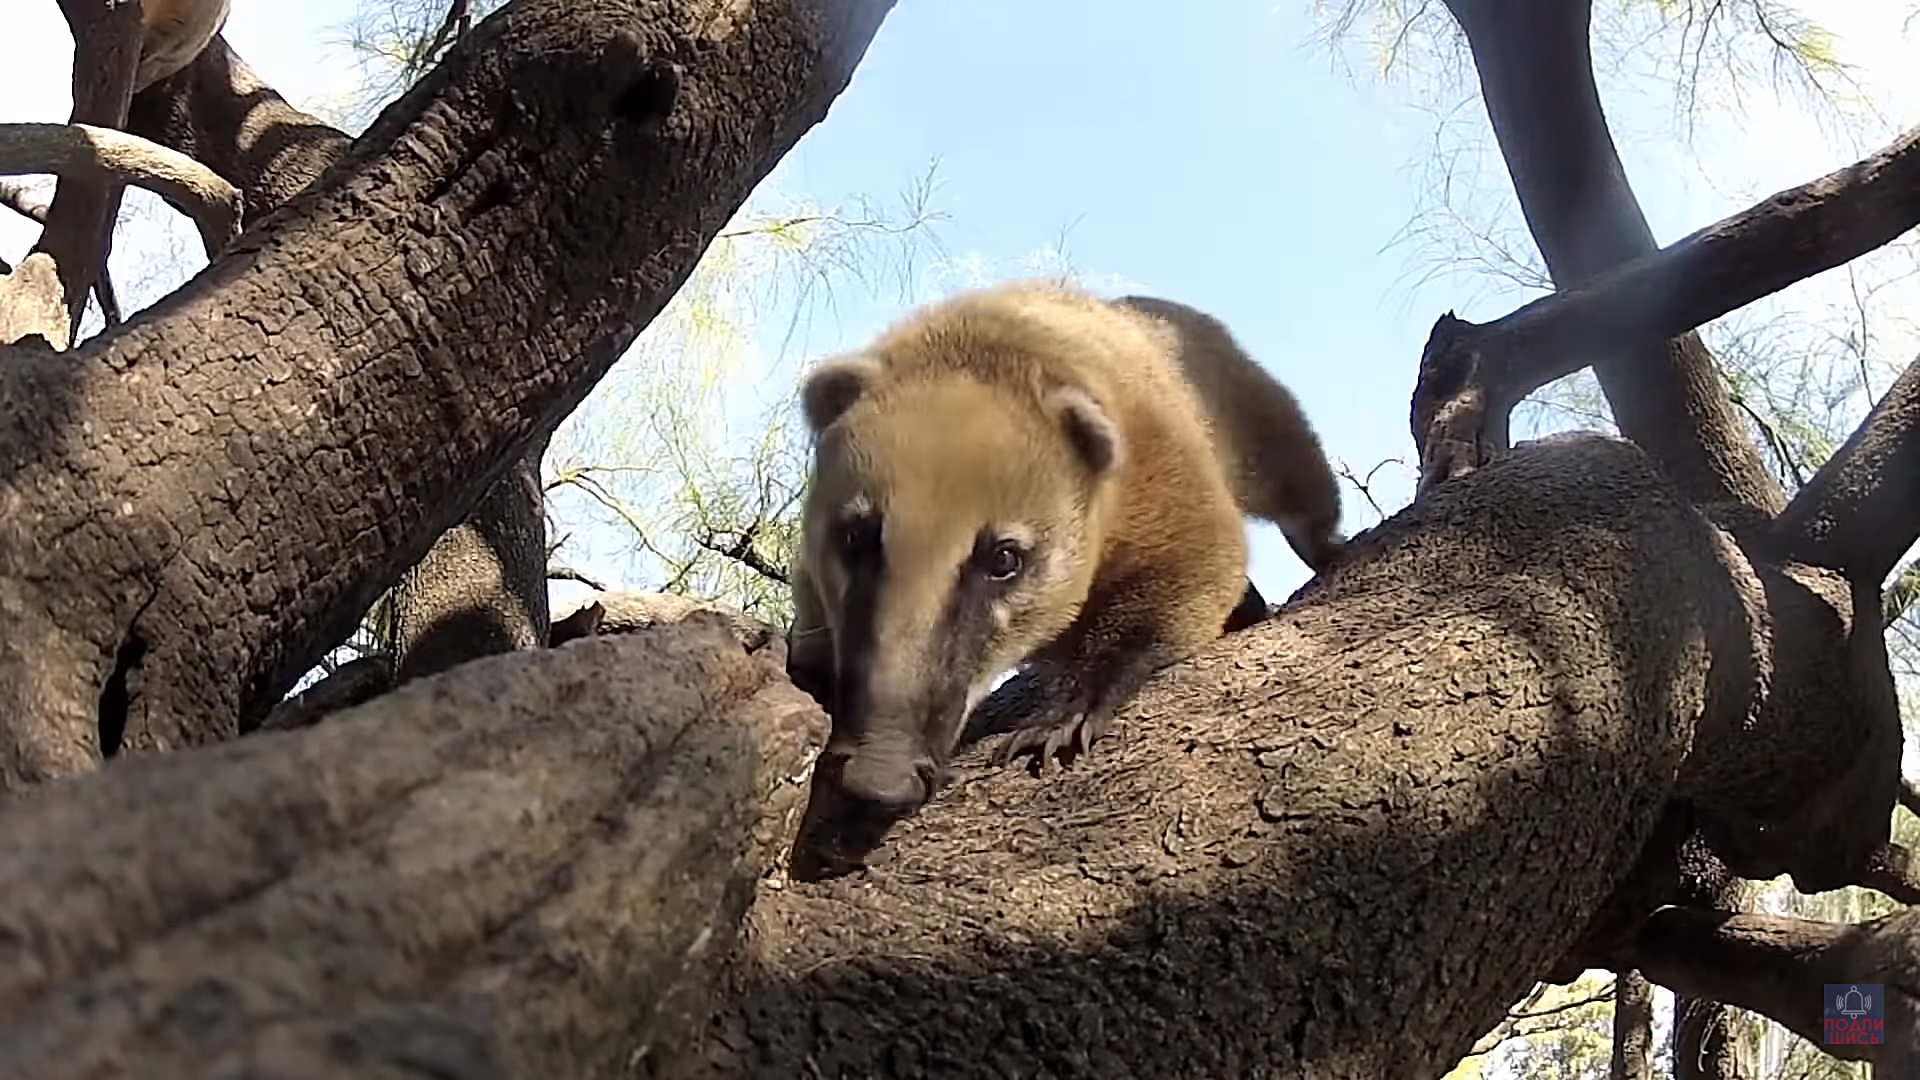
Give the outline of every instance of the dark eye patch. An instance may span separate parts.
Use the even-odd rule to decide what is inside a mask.
[[[882,557],[882,517],[875,511],[856,511],[842,517],[838,526],[837,540],[842,560],[848,565],[876,565]]]
[[[1029,550],[1018,541],[984,530],[978,535],[968,566],[976,574],[994,584],[1003,585],[1016,581],[1030,563]]]

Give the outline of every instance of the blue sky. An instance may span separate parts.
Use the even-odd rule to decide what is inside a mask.
[[[1104,290],[1153,292],[1200,306],[1223,318],[1252,354],[1296,391],[1332,454],[1363,474],[1388,458],[1411,459],[1406,413],[1419,351],[1434,317],[1450,307],[1470,320],[1497,317],[1527,295],[1486,275],[1434,261],[1435,251],[1393,242],[1441,188],[1437,161],[1448,160],[1455,202],[1512,229],[1511,198],[1470,81],[1428,92],[1443,66],[1417,65],[1428,84],[1383,85],[1362,39],[1337,54],[1318,39],[1309,2],[1192,4],[1170,13],[1140,0],[902,0],[885,22],[848,89],[757,194],[834,206],[857,194],[887,199],[937,163],[938,236],[951,264],[923,278],[916,300],[933,299],[943,281],[1024,275],[1058,244],[1087,282]],[[1722,96],[1700,111],[1691,149],[1680,142],[1666,39],[1646,49],[1602,51],[1604,92],[1632,180],[1663,243],[1770,192],[1829,170],[1885,139],[1893,124],[1863,125],[1851,141],[1820,129],[1798,103],[1753,92],[1733,111]],[[361,80],[342,41],[354,0],[284,6],[238,0],[226,32],[238,51],[296,102],[323,112],[345,104]],[[1893,121],[1920,115],[1899,4],[1834,0],[1801,6],[1840,33],[1838,52],[1854,61]],[[54,4],[31,4],[10,39],[10,119],[59,119],[66,111],[67,37]],[[200,265],[190,232],[149,203],[147,216],[124,230],[114,261],[124,283],[174,250],[175,269],[121,290],[149,300]],[[790,385],[793,362],[856,343],[902,311],[899,296],[843,290],[783,357],[777,389]],[[1273,528],[1255,528],[1252,574],[1271,599],[1283,597],[1307,577]],[[626,578],[625,538],[610,529],[576,527],[573,563],[603,578]],[[1799,286],[1773,303],[1811,324],[1830,317],[1832,280]],[[1408,497],[1412,473],[1392,465],[1377,473],[1375,496],[1390,512]],[[0,253],[18,254],[33,236],[21,221],[0,221]],[[1362,499],[1349,490],[1345,526],[1351,532],[1376,520]],[[745,370],[738,386],[766,388],[765,372]],[[555,600],[563,609],[577,593],[560,585]]]

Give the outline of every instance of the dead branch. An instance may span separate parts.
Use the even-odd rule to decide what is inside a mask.
[[[112,4],[91,0],[58,0],[74,40],[71,123],[121,130],[125,125],[141,44],[141,10],[139,4]],[[46,225],[33,250],[51,255],[60,271],[63,304],[69,313],[68,340],[77,332],[86,297],[99,273],[106,265],[121,192],[119,184],[90,177],[62,178],[57,185]]]
[[[1552,293],[1492,322],[1475,325],[1446,314],[1437,321],[1423,357],[1411,411],[1411,430],[1421,455],[1420,491],[1477,467],[1508,446],[1507,415],[1522,398],[1542,386],[1623,348],[1672,338],[1808,277],[1861,256],[1920,224],[1920,129],[1914,129],[1870,157],[1803,185],[1782,192],[1651,254],[1606,272],[1577,289]]]
[[[10,807],[0,839],[0,927],[9,928],[9,963],[0,964],[0,1054],[9,1074],[49,1080],[118,1074],[165,1080],[226,1072],[298,1076],[600,1077],[637,1074],[699,1032],[710,984],[763,870],[785,846],[805,791],[798,780],[826,735],[824,717],[783,678],[778,662],[744,652],[719,617],[698,615],[641,634],[484,659],[410,685],[305,730],[251,736],[213,748],[140,758],[72,783],[47,787]]]
[[[1685,996],[1723,1002],[1765,1015],[1838,1058],[1873,1061],[1878,1076],[1920,1076],[1920,1001],[1914,994],[1920,983],[1920,910],[1906,909],[1860,925],[1839,925],[1779,916],[1714,912],[1672,906],[1653,914],[1622,961],[1638,967],[1653,981]],[[1885,991],[1885,1042],[1880,1045],[1825,1045],[1823,1038],[1822,984],[1882,983]]]
[[[597,591],[603,592],[608,591],[608,586],[602,582],[573,567],[558,565],[550,565],[546,572],[546,578],[551,581],[571,581],[583,584]]]
[[[737,562],[756,573],[773,581],[783,584],[790,583],[787,571],[759,552],[754,543],[754,528],[750,527],[734,535],[733,539],[723,542],[718,533],[708,532],[698,537],[696,541],[701,548]]]
[[[1776,532],[1798,560],[1844,572],[1850,580],[1879,587],[1920,534],[1920,360],[1909,364],[1856,430],[1797,494],[1777,521]]]
[[[349,661],[304,690],[285,699],[272,710],[256,730],[263,731],[292,730],[313,725],[329,715],[370,700],[390,687],[392,680],[392,666],[390,658],[384,654],[371,654]]]
[[[33,221],[44,226],[47,220],[48,206],[34,198],[22,185],[0,180],[0,203]],[[123,320],[112,284],[109,268],[103,263],[93,289],[95,298],[100,306],[104,322],[110,326]],[[11,269],[0,260],[0,275],[11,273]],[[0,337],[0,343],[9,343],[16,339]]]
[[[40,202],[29,193],[23,185],[9,181],[0,181],[0,206],[4,206],[36,223],[44,225],[47,219],[48,208],[46,204]]]
[[[122,182],[150,189],[187,214],[198,229],[210,259],[238,234],[241,217],[241,194],[235,187],[192,158],[125,132],[83,124],[0,123],[0,171],[9,174],[50,173],[91,183]]]

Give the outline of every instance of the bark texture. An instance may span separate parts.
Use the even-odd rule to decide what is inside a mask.
[[[396,635],[394,668],[396,683],[439,672],[483,655],[547,647],[550,621],[544,503],[539,471],[546,441],[544,436],[487,491],[468,519],[442,534],[422,561],[404,575],[392,594]]]
[[[1649,977],[1680,992],[1736,1004],[1768,1016],[1816,1045],[1822,1045],[1821,996],[1808,991],[1825,983],[1882,983],[1886,990],[1884,1042],[1878,1046],[1840,1044],[1823,1048],[1838,1058],[1874,1061],[1878,1078],[1920,1076],[1920,944],[1920,911],[1907,909],[1858,925],[1831,924],[1785,917],[1670,908],[1654,913],[1637,937],[1629,953],[1643,963]]]
[[[537,479],[544,439],[485,493],[469,519],[444,532],[427,555],[397,582],[391,599],[397,640],[385,669],[398,681],[441,671],[466,660],[498,652],[540,647],[547,643],[544,503]],[[132,121],[157,138],[206,151],[240,172],[248,182],[253,220],[271,213],[312,183],[344,153],[350,141],[344,134],[286,103],[255,77],[218,38],[199,63],[200,71],[164,83],[158,91],[137,99]],[[312,722],[329,699],[317,698],[269,719],[279,725]],[[269,131],[277,148],[272,154],[243,154],[240,148],[265,142]],[[264,104],[243,113],[236,107],[256,99]],[[370,669],[363,666],[356,677],[356,688]],[[271,116],[271,128],[256,114]]]
[[[761,893],[704,1056],[664,1071],[671,1076],[1255,1075],[1372,1078],[1438,1076],[1568,949],[1638,858],[1696,732],[1744,712],[1754,693],[1750,630],[1761,613],[1738,554],[1627,443],[1576,437],[1530,444],[1356,538],[1353,560],[1294,599],[1277,620],[1230,636],[1196,660],[1159,674],[1091,764],[1040,781],[965,759],[957,781],[849,875]]]
[[[1771,760],[1725,752],[1772,685],[1757,677],[1773,631],[1788,622],[1739,548],[1629,442],[1576,435],[1527,444],[1356,538],[1352,558],[1262,623],[1157,676],[1096,759],[1040,780],[969,757],[957,782],[852,874],[813,883],[759,872],[794,831],[825,719],[785,678],[777,637],[679,599],[635,604],[634,635],[480,660],[307,728],[135,760],[19,799],[0,836],[0,1071],[54,1077],[126,1067],[160,1078],[245,1066],[279,1075],[606,1076],[1242,1075],[1393,1078],[1438,1076],[1534,981],[1565,965],[1601,912],[1637,894],[1636,930],[1609,959],[1696,994],[1752,977],[1756,965],[1712,948],[1713,931],[1662,917],[1633,885],[1677,805],[1712,794],[1689,776],[1694,758],[1751,763],[1750,785],[1772,785]],[[1796,985],[1791,954],[1771,953],[1780,986]],[[727,937],[752,900],[739,948]]]
[[[698,613],[676,627],[467,664],[455,676],[421,680],[309,730],[252,736],[213,748],[125,760],[71,783],[44,786],[15,803],[0,834],[0,1075],[48,1080],[114,1075],[154,1080],[222,1075],[283,1077],[589,1078],[646,1075],[654,1058],[699,1031],[712,979],[764,869],[785,846],[806,794],[799,777],[825,738],[825,717],[785,679],[778,650],[749,654],[722,618]]]
[[[1526,221],[1557,289],[1576,288],[1609,269],[1656,251],[1654,237],[1628,181],[1610,132],[1593,75],[1590,42],[1591,0],[1445,0],[1467,37],[1490,121]],[[1738,420],[1710,355],[1696,333],[1687,332],[1665,343],[1628,345],[1592,364],[1620,431],[1652,454],[1691,498],[1700,503],[1735,502],[1773,514],[1786,502]]]
[[[716,12],[691,0],[577,3],[519,0],[476,27],[435,71],[385,112],[319,182],[249,230],[215,265],[137,319],[64,356],[10,349],[0,367],[0,468],[8,510],[0,530],[0,790],[86,769],[116,743],[148,751],[222,738],[259,719],[364,610],[590,389],[679,285],[715,232],[843,87],[889,5],[887,1],[761,0]],[[232,151],[272,162],[271,147],[241,143]],[[214,64],[197,63],[175,78],[210,78]]]
[[[1613,1039],[1610,1073],[1611,1080],[1653,1080],[1652,1031],[1654,1000],[1652,984],[1636,970],[1622,971],[1616,979],[1613,1025]]]

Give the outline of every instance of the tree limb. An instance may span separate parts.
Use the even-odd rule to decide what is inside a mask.
[[[582,399],[683,281],[715,232],[841,91],[889,6],[888,0],[750,0],[720,19],[688,0],[515,0],[478,25],[322,177],[228,249],[236,253],[186,284],[155,317],[126,323],[53,365],[26,351],[0,365],[0,398],[12,408],[0,450],[11,501],[0,535],[0,788],[14,789],[98,757],[116,729],[133,752],[226,739],[263,716],[508,468]],[[286,143],[235,110],[236,152],[266,176]],[[196,97],[220,65],[208,55],[146,94],[187,81]],[[195,157],[252,190],[242,177],[196,151]],[[225,82],[239,84],[242,69],[226,54]],[[233,515],[235,491],[245,490],[243,525]]]
[[[1532,443],[1355,538],[1352,557],[1265,621],[1161,672],[1122,717],[1115,743],[1086,765],[1036,781],[970,753],[953,783],[877,847],[818,874],[800,856],[832,846],[830,792],[819,769],[794,876],[810,880],[759,896],[703,1060],[663,1071],[674,1078],[750,1075],[1242,1075],[1256,1062],[1274,1075],[1332,1078],[1440,1074],[1561,958],[1637,858],[1670,795],[1666,778],[1697,733],[1747,709],[1754,687],[1740,672],[1749,618],[1712,532],[1639,450],[1616,439],[1570,438]],[[1484,886],[1465,895],[1447,886],[1472,866]],[[1553,851],[1552,859],[1513,858],[1514,850]]]
[[[204,166],[183,154],[121,131],[84,124],[0,123],[0,174],[48,173],[98,184],[110,181],[128,183],[152,190],[188,215],[199,231],[210,259],[238,234],[241,215],[241,192]]]
[[[31,196],[23,186],[9,181],[0,181],[0,203],[33,221],[44,226],[47,220],[48,207]],[[97,280],[94,285],[94,296],[100,306],[104,322],[110,327],[123,320],[112,284],[109,268],[103,263]],[[10,273],[12,269],[0,260],[0,274]],[[0,343],[10,343],[18,338],[0,337]]]
[[[770,580],[783,584],[789,583],[789,576],[786,569],[772,562],[759,552],[754,543],[754,528],[750,527],[737,533],[731,541],[723,542],[717,533],[707,532],[696,538],[698,546],[736,562]]]
[[[126,130],[195,159],[242,190],[243,228],[281,207],[306,188],[344,153],[351,140],[343,133],[289,104],[235,53],[218,34],[196,60],[183,71],[134,96]]]
[[[1581,288],[1597,276],[1657,250],[1654,236],[1627,177],[1602,105],[1592,60],[1591,0],[1444,0],[1466,36],[1488,117],[1523,216],[1557,290]],[[1742,504],[1764,514],[1777,513],[1786,499],[1732,410],[1725,382],[1698,334],[1625,343],[1592,358],[1593,368],[1621,434],[1648,450],[1696,504]]]
[[[269,713],[256,730],[263,731],[292,730],[313,725],[333,713],[366,702],[388,689],[392,681],[392,662],[384,653],[359,657],[344,664],[303,691],[284,699]]]
[[[8,961],[0,964],[0,1056],[12,1076],[59,1080],[116,1074],[171,1080],[215,1074],[280,1076],[605,1077],[636,1075],[700,1031],[712,979],[764,869],[784,848],[805,793],[799,777],[825,737],[825,718],[783,678],[778,660],[744,652],[722,619],[703,614],[641,634],[483,659],[442,677],[424,679],[305,730],[255,735],[217,747],[122,762],[123,767],[41,790],[10,807],[0,838],[0,914]]]
[[[1724,1002],[1765,1015],[1833,1055],[1848,1060],[1872,1060],[1878,1076],[1920,1076],[1920,910],[1908,909],[1860,925],[1839,925],[1771,915],[1733,914],[1672,907],[1653,913],[1623,961],[1638,967],[1653,981],[1685,995]],[[1823,1039],[1823,983],[1883,983],[1885,988],[1885,1042],[1880,1046],[1826,1045]]]
[[[74,39],[71,123],[121,130],[125,125],[141,44],[141,10],[139,4],[114,4],[91,0],[58,0]],[[68,340],[76,333],[89,291],[106,264],[121,193],[118,183],[65,177],[57,185],[45,227],[33,250],[50,255],[59,267],[65,306],[69,312]]]
[[[1854,432],[1795,496],[1774,526],[1796,559],[1842,572],[1852,580],[1877,589],[1920,535],[1920,361],[1910,363]]]
[[[608,591],[608,585],[571,566],[549,565],[546,571],[547,580],[571,581],[583,584],[597,591],[603,592]]]
[[[1495,321],[1477,326],[1446,314],[1437,321],[1422,360],[1412,407],[1412,432],[1421,452],[1421,490],[1472,469],[1507,447],[1507,414],[1527,394],[1616,350],[1669,339],[1824,270],[1839,266],[1885,244],[1920,223],[1920,129],[1914,129],[1866,159],[1763,201],[1653,253],[1601,274],[1580,286],[1540,298]]]

